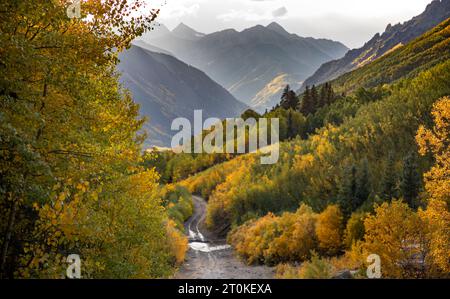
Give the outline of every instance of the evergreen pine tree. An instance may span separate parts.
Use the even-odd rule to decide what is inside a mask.
[[[283,91],[281,98],[281,100],[285,100],[288,96],[288,95],[290,92],[290,85],[286,85],[286,86]]]
[[[319,95],[317,89],[315,85],[313,85],[311,89],[311,108],[310,113],[313,114],[315,113],[318,107],[319,103]]]
[[[287,85],[284,90],[282,94],[281,100],[281,104],[280,102],[281,107],[287,110],[290,109],[296,109],[298,105],[298,100],[297,96],[293,90],[291,90],[289,85]]]
[[[353,211],[353,204],[356,198],[357,184],[357,177],[356,179],[357,171],[355,165],[351,165],[353,166],[347,167],[344,171],[344,175],[342,183],[339,189],[339,198],[338,202],[345,216],[349,217]]]
[[[356,193],[355,194],[355,199],[352,206],[353,210],[353,211],[360,207],[368,198],[370,194],[370,185],[369,170],[368,163],[367,159],[364,159],[360,169],[357,181]]]
[[[319,99],[318,104],[318,108],[320,108],[326,106],[328,103],[328,83],[325,83],[322,87],[320,91]]]
[[[288,112],[287,125],[287,139],[291,140],[294,136],[293,120],[292,117],[292,111],[290,108]]]
[[[329,105],[333,103],[335,99],[335,96],[334,91],[332,87],[331,83],[327,83],[327,95],[326,104]]]
[[[386,167],[383,174],[381,185],[382,189],[381,196],[383,200],[390,200],[397,197],[396,186],[397,178],[395,168],[395,159],[393,153],[389,153]]]
[[[300,109],[299,109],[302,114],[306,116],[311,113],[312,113],[313,108],[313,104],[311,96],[311,91],[309,87],[307,86],[305,91],[300,105]]]
[[[403,164],[403,169],[401,183],[400,187],[401,191],[403,197],[410,207],[415,208],[417,207],[417,199],[420,191],[421,181],[421,177],[418,171],[417,158],[416,153],[412,151],[405,158]]]

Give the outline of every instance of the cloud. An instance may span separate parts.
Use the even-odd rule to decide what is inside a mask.
[[[183,17],[194,15],[198,13],[200,9],[200,5],[201,1],[188,1],[190,0],[178,3],[176,1],[172,2],[165,2],[160,6],[161,10],[160,18],[165,19],[179,19]]]
[[[217,19],[227,22],[229,22],[234,20],[249,21],[259,21],[268,20],[272,18],[272,16],[271,16],[266,13],[257,12],[253,10],[249,10],[245,11],[241,10],[235,10],[233,9],[228,12],[217,16]]]
[[[272,16],[275,17],[280,17],[285,16],[288,12],[288,11],[285,6],[281,7],[273,11],[272,12]]]

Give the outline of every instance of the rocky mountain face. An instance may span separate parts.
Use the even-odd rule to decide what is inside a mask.
[[[428,5],[423,13],[402,24],[388,25],[384,33],[380,34],[378,33],[361,48],[349,51],[343,58],[328,62],[324,64],[310,77],[302,84],[302,90],[307,86],[316,85],[332,80],[343,74],[363,66],[396,49],[403,46],[450,17],[450,0],[435,0]]]
[[[188,65],[172,56],[162,53],[154,52],[148,49],[158,50],[141,42],[119,55],[120,62],[117,70],[122,74],[121,81],[127,89],[131,91],[134,99],[140,106],[140,114],[149,118],[145,128],[149,133],[147,144],[166,147],[170,146],[171,138],[176,132],[171,132],[171,122],[178,117],[185,117],[192,121],[194,110],[199,109],[203,110],[203,118],[216,117],[220,119],[237,116],[248,107],[234,98],[227,90],[212,80],[203,72],[193,67]]]
[[[342,44],[334,41],[322,39],[306,38],[287,32],[283,27],[275,22],[266,26],[259,25],[239,32],[231,29],[204,35],[182,24],[169,33],[162,35],[149,35],[144,37],[145,41],[150,44],[169,51],[181,60],[202,70],[214,80],[223,86],[239,100],[250,105],[256,95],[264,90],[278,76],[285,74],[299,87],[302,81],[314,72],[324,62],[342,57],[349,49]],[[262,109],[271,107],[262,105]]]

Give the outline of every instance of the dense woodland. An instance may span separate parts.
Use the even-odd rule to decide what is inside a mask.
[[[209,199],[207,221],[210,228],[228,236],[229,241],[248,263],[279,264],[279,276],[288,278],[299,277],[309,278],[332,277],[342,269],[364,269],[366,256],[375,251],[381,256],[385,277],[447,277],[450,269],[450,222],[448,208],[450,202],[449,159],[449,97],[450,91],[449,36],[450,28],[447,20],[417,40],[331,83],[309,87],[300,97],[286,87],[279,105],[263,116],[280,117],[282,142],[280,162],[271,166],[260,165],[254,155],[245,155],[211,168],[182,182],[191,191]],[[394,72],[395,76],[381,76],[379,70]],[[378,86],[372,82],[377,76],[384,79]],[[417,58],[425,55],[430,58],[425,61]],[[301,267],[291,266],[304,261]]]
[[[132,40],[150,28],[159,12],[152,9],[147,16],[133,17],[132,11],[141,8],[145,0],[87,1],[81,13],[91,16],[88,21],[66,18],[66,1],[5,1],[0,3],[0,212],[1,248],[0,273],[2,278],[64,278],[69,253],[83,256],[83,278],[148,278],[171,277],[184,259],[188,245],[182,225],[193,213],[191,194],[199,194],[208,200],[207,226],[225,237],[247,264],[277,265],[277,275],[282,278],[332,278],[341,270],[355,270],[355,277],[364,277],[366,257],[373,253],[380,254],[383,266],[383,277],[399,278],[450,277],[450,59],[450,19],[421,37],[348,74],[320,86],[310,86],[300,94],[286,87],[277,106],[261,115],[249,109],[241,117],[280,118],[280,161],[273,165],[261,165],[257,154],[237,155],[175,154],[169,151],[143,151],[144,136],[140,130],[145,120],[139,117],[138,108],[129,93],[120,86],[116,72],[117,52],[127,48]]]
[[[142,144],[144,137],[138,132],[145,120],[138,117],[138,108],[126,90],[119,85],[115,67],[117,60],[117,52],[127,47],[135,37],[150,29],[159,11],[147,9],[148,15],[135,17],[130,14],[144,6],[144,1],[113,0],[109,1],[92,0],[82,4],[82,17],[90,15],[89,21],[68,18],[66,12],[69,1],[17,1],[7,0],[0,3],[0,182],[1,278],[65,278],[67,265],[66,259],[69,254],[79,254],[82,259],[82,278],[151,278],[171,276],[177,265],[183,261],[187,243],[179,223],[184,221],[191,209],[190,196],[186,197],[181,190],[167,186],[162,192],[158,182],[160,175],[152,169],[147,170],[143,167]]]

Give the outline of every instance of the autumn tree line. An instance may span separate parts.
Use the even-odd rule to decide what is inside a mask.
[[[350,104],[352,111],[356,111],[361,104],[379,99],[384,91],[380,89],[370,89],[360,88],[354,96],[336,95],[330,83],[326,83],[321,88],[307,87],[304,93],[298,95],[287,85],[282,93],[280,103],[270,110],[261,114],[251,109],[244,111],[240,117],[244,120],[252,118],[257,121],[261,118],[278,118],[280,122],[279,137],[282,142],[296,138],[307,139],[309,135],[314,133],[316,129],[322,127],[326,124],[340,124],[345,116],[337,114],[347,113],[347,111],[342,112],[341,103]],[[175,154],[171,151],[154,149],[149,151],[144,158],[143,166],[150,169],[154,166],[161,175],[161,183],[176,183],[216,165],[235,158],[239,154],[218,154],[212,155],[191,153]],[[256,128],[247,127],[245,136],[246,152],[248,152],[249,133]],[[203,130],[203,138],[211,132],[211,130]],[[221,126],[226,127],[225,119]],[[192,144],[195,137],[192,135]],[[224,136],[224,145],[226,141]]]
[[[403,130],[401,140],[397,140],[398,132],[392,131],[391,140],[386,140],[387,136],[378,136],[375,145],[386,147],[374,160],[369,159],[380,149],[370,146],[373,140],[367,140],[358,148],[366,150],[358,157],[349,152],[363,136],[331,126],[306,141],[298,139],[282,145],[283,158],[279,165],[270,169],[257,163],[258,159],[251,156],[243,156],[212,168],[183,182],[190,190],[209,198],[207,220],[208,225],[217,232],[228,236],[228,240],[247,263],[277,265],[277,275],[281,278],[331,278],[345,270],[353,269],[356,277],[365,277],[366,257],[374,253],[381,256],[384,277],[403,278],[448,277],[449,272],[450,240],[449,236],[450,218],[448,208],[450,201],[450,183],[448,177],[450,170],[448,141],[450,136],[449,124],[450,99],[444,96],[434,104],[432,115],[433,121],[430,127],[417,124],[412,143],[399,154],[390,149],[390,144],[397,146],[410,137]],[[443,88],[444,93],[450,92],[442,81],[432,86]],[[448,62],[445,67],[434,74],[449,73]],[[377,112],[366,110],[369,114],[386,113],[384,109]],[[409,147],[416,147],[416,152],[411,151]],[[360,122],[368,116],[364,113]],[[403,124],[411,123],[412,117]],[[428,73],[423,78],[430,78]],[[401,127],[410,130],[408,126]]]
[[[436,51],[449,48],[449,40],[444,33],[450,22],[446,21],[413,43],[378,60],[375,67],[369,64],[360,70],[366,75],[358,79],[351,73],[352,89],[336,96],[331,83],[310,90],[299,97],[286,87],[281,103],[263,116],[280,117],[280,135],[284,141],[280,145],[280,161],[274,165],[260,165],[256,155],[243,155],[208,169],[181,182],[190,191],[201,195],[208,199],[207,225],[218,233],[225,235],[245,262],[277,265],[279,278],[331,278],[342,270],[352,270],[355,277],[364,277],[367,255],[379,254],[384,278],[448,277],[450,270],[450,220],[449,215],[450,193],[449,128],[450,62],[445,57],[436,64],[426,65],[416,63],[414,76],[409,75],[386,84],[370,87],[364,85],[365,79],[370,81],[371,73],[386,68],[397,69],[396,61],[390,56],[399,57],[398,51],[422,54],[424,43]],[[321,104],[303,105],[302,100],[319,99],[322,94]],[[383,66],[383,62],[389,62],[388,67]]]
[[[187,249],[187,241],[180,225],[192,212],[189,193],[171,186],[159,187],[159,173],[143,166],[142,145],[145,136],[138,133],[144,121],[138,115],[138,108],[127,91],[119,85],[115,68],[118,52],[128,47],[133,39],[150,29],[159,11],[150,9],[142,0],[81,1],[82,19],[69,19],[65,11],[71,1],[17,1],[7,0],[0,3],[0,221],[1,239],[0,274],[2,278],[65,278],[68,255],[77,254],[81,257],[81,278],[143,278],[170,277],[181,262]],[[142,16],[134,13],[139,10],[148,12]]]

